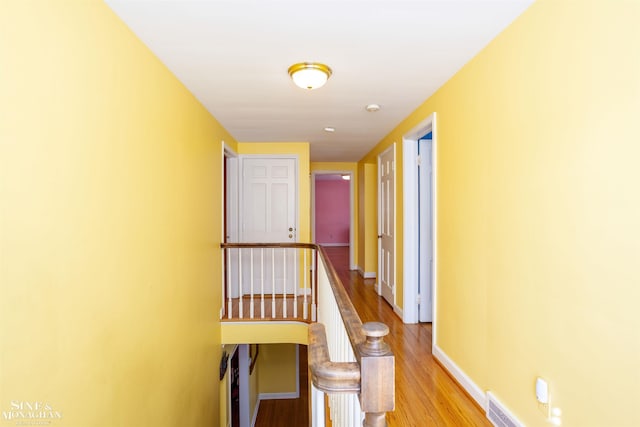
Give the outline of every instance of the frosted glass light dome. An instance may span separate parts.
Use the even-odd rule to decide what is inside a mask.
[[[288,72],[294,82],[298,87],[309,90],[320,88],[325,84],[332,73],[331,69],[327,66],[321,63],[306,62],[295,64],[288,68]]]

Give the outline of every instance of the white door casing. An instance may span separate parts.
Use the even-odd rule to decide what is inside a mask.
[[[226,211],[223,216],[223,221],[227,221],[223,225],[223,234],[226,230],[223,240],[226,242],[238,242],[238,198],[239,192],[238,155],[232,149],[224,145],[223,150],[223,160],[226,165],[226,174],[223,178],[226,187],[225,190],[226,199],[224,202],[224,207]]]
[[[416,323],[427,319],[421,311],[419,300],[423,300],[422,305],[431,303],[432,339],[434,347],[437,340],[437,293],[438,289],[437,280],[437,177],[437,152],[438,148],[437,137],[437,118],[436,113],[432,113],[403,136],[403,273],[403,303],[402,318],[405,323]],[[419,142],[428,132],[432,134],[431,138],[430,157],[431,183],[420,183],[420,169],[417,163],[426,163],[419,155]],[[420,206],[421,202],[420,198],[425,196],[427,192],[431,202],[430,218],[426,217]],[[420,230],[425,231],[424,225],[426,221],[430,222],[428,229],[431,233],[430,242],[415,231]],[[421,290],[420,278],[426,279],[428,274],[431,278],[429,289],[425,291],[425,282],[422,283],[423,290]],[[430,251],[431,264],[427,266],[425,261],[430,257],[421,256]],[[424,301],[428,296],[432,297],[430,301]],[[424,150],[420,148],[420,156]]]
[[[238,236],[238,158],[236,153],[222,141],[222,146],[223,154],[222,180],[225,187],[222,195],[224,208],[222,226],[223,242],[237,242]],[[222,275],[222,279],[223,287],[222,291],[223,301],[227,300],[229,289],[227,276],[223,270]],[[220,309],[220,313],[221,319],[226,313],[227,305],[223,303]],[[224,265],[228,266],[228,253],[225,251],[223,258]],[[238,296],[236,291],[234,296]]]
[[[273,156],[241,156],[240,233],[240,242],[261,243],[292,243],[297,241],[297,207],[298,203],[297,184],[297,157]],[[297,261],[296,251],[277,249],[254,250],[253,262],[254,282],[258,283],[264,277],[263,289],[265,293],[270,293],[274,290],[272,277],[275,281],[275,294],[291,293],[296,285],[295,268]],[[243,281],[243,294],[248,294],[251,271],[250,267],[252,258],[250,250],[244,250],[242,259]]]
[[[418,177],[419,199],[419,283],[418,290],[419,321],[422,322],[432,322],[432,309],[433,305],[432,296],[433,242],[433,234],[432,211],[433,206],[432,189],[432,139],[422,139],[418,141],[419,169]]]
[[[395,276],[396,272],[395,229],[395,210],[396,206],[395,193],[395,143],[378,156],[378,192],[379,196],[378,219],[378,242],[379,247],[378,256],[378,291],[395,309],[395,290],[396,280]]]

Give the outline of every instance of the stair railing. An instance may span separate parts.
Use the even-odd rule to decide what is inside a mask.
[[[302,243],[222,243],[224,268],[223,305],[222,320],[266,320],[270,319],[312,321],[316,320],[317,245]]]
[[[316,412],[321,413],[324,407],[324,393],[328,394],[331,421],[335,427],[351,427],[356,426],[377,427],[386,426],[386,412],[393,410],[395,402],[394,369],[394,357],[384,339],[389,331],[387,326],[378,322],[368,322],[363,325],[335,270],[329,261],[323,248],[319,248],[321,255],[318,265],[318,322],[309,326],[309,365],[312,383],[312,426],[324,426]]]
[[[328,398],[329,414],[333,427],[386,427],[386,413],[395,409],[395,387],[394,356],[384,339],[389,331],[387,326],[378,322],[362,323],[324,249],[314,244],[300,243],[223,243],[225,274],[225,312],[222,317],[226,320],[298,320],[313,322],[309,327],[309,345],[308,358],[311,382],[311,426],[325,426],[325,394]]]

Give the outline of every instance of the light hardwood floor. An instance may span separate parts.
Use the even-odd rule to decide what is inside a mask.
[[[396,360],[396,410],[387,415],[388,426],[409,427],[444,426],[450,427],[471,426],[491,426],[484,413],[464,391],[436,361],[431,352],[431,324],[405,325],[393,311],[390,305],[376,294],[374,287],[374,280],[365,280],[355,272],[348,270],[348,247],[330,247],[326,250],[362,321],[379,321],[389,325],[390,333],[386,340],[393,350]],[[306,427],[308,423],[308,400],[305,392],[301,398],[289,401],[267,401],[260,404],[256,426],[285,426]],[[301,393],[307,390],[305,374],[305,385],[301,384]],[[306,371],[306,363],[300,371]],[[306,358],[300,357],[301,361],[305,362]]]

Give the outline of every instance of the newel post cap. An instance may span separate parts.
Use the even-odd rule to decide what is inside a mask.
[[[362,331],[366,337],[366,341],[362,345],[361,349],[363,354],[373,356],[377,356],[387,354],[391,348],[384,342],[383,338],[389,334],[389,329],[386,324],[379,322],[367,322],[362,325]]]

